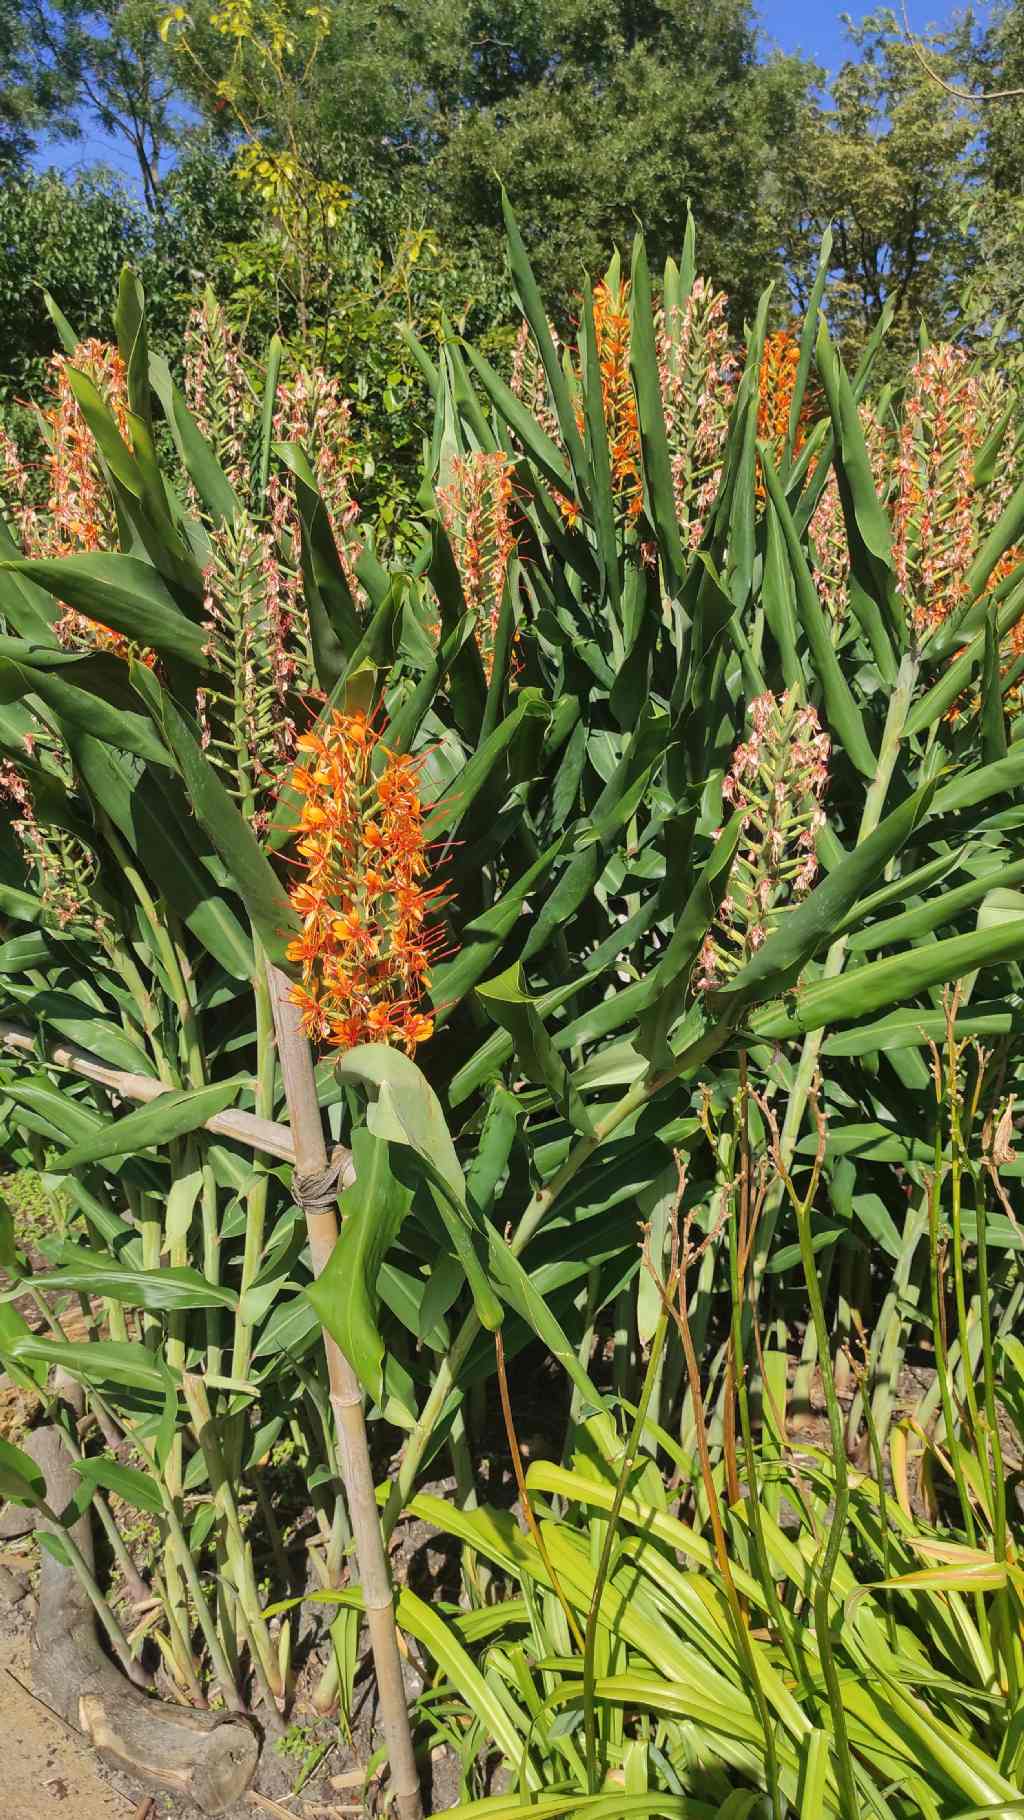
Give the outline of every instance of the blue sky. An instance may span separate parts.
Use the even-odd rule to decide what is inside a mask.
[[[871,8],[866,3],[837,6],[830,0],[760,0],[755,2],[764,38],[786,52],[802,52],[833,73],[841,65],[846,55],[842,13],[848,10],[855,19],[863,16]],[[138,182],[133,158],[125,145],[91,129],[77,142],[42,148],[36,162],[41,166],[54,165],[63,170],[78,170],[102,159],[134,185]],[[908,13],[913,30],[925,32],[930,24],[948,20],[959,7],[954,0],[946,7],[936,4],[936,0],[908,0]],[[983,1],[972,8],[979,27],[986,24],[992,7]]]

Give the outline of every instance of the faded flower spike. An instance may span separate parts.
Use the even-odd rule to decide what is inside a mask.
[[[442,933],[427,922],[441,895],[441,887],[424,888],[428,865],[419,786],[420,760],[387,751],[380,733],[362,713],[333,713],[328,728],[303,735],[297,742],[300,761],[290,781],[303,800],[296,847],[302,875],[289,892],[303,932],[288,945],[287,957],[301,965],[302,981],[292,992],[310,1038],[344,1049],[363,1043],[388,1043],[412,1052],[433,1034],[433,1018],[420,1008],[430,985],[430,967]]]
[[[506,583],[517,545],[512,523],[512,506],[514,495],[514,464],[503,451],[476,451],[453,459],[450,483],[437,489],[438,507],[460,577],[465,606],[477,616],[475,633],[485,676],[490,682]]]
[[[801,705],[790,691],[780,698],[768,691],[752,703],[750,737],[735,748],[731,769],[723,782],[723,799],[742,815],[742,831],[729,882],[729,890],[720,907],[717,924],[709,931],[698,957],[694,980],[695,990],[713,991],[723,986],[772,933],[781,915],[810,891],[818,872],[814,838],[825,820],[821,804],[827,786],[830,742],[813,707]]]

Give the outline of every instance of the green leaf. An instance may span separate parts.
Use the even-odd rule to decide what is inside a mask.
[[[841,744],[848,758],[865,777],[874,779],[877,762],[866,733],[861,715],[839,663],[800,539],[767,446],[759,444],[763,473],[772,508],[777,514],[795,586],[796,612],[809,647],[812,665],[823,692],[826,719],[834,739]]]
[[[46,1489],[44,1476],[32,1458],[21,1449],[4,1439],[0,1438],[0,1498],[22,1505],[27,1505],[38,1508],[45,1502]]]
[[[113,1383],[128,1388],[165,1392],[170,1378],[169,1369],[161,1358],[152,1356],[142,1345],[123,1342],[79,1342],[61,1341],[44,1336],[30,1335],[14,1341],[9,1349],[12,1356],[19,1361],[40,1361],[64,1369],[73,1377],[89,1384]]]
[[[106,1456],[98,1456],[73,1461],[74,1469],[87,1485],[111,1492],[133,1508],[158,1516],[163,1511],[163,1502],[158,1489],[150,1478],[141,1471],[124,1465]]]
[[[603,393],[594,316],[593,293],[589,281],[582,292],[585,369],[583,398],[587,448],[592,476],[594,523],[602,566],[612,608],[617,614],[621,607],[618,543],[615,524],[611,469],[604,412]]]
[[[369,1129],[379,1138],[407,1145],[431,1163],[459,1201],[465,1200],[465,1180],[438,1098],[414,1060],[386,1045],[363,1045],[344,1052],[334,1068],[340,1082],[355,1082],[367,1090],[370,1100]]]
[[[156,567],[132,555],[98,551],[75,556],[0,561],[0,568],[14,571],[97,622],[166,657],[178,658],[201,670],[207,669],[206,632],[182,613]]]
[[[631,272],[631,327],[630,366],[635,391],[643,462],[646,499],[671,592],[677,587],[686,565],[680,537],[659,376],[650,280],[643,237],[639,232],[634,238]]]
[[[337,551],[326,508],[305,452],[295,444],[279,444],[274,449],[293,477],[302,533],[302,566],[313,653],[320,685],[328,691],[336,685],[346,663],[360,643],[362,628],[350,587]]]
[[[934,780],[922,786],[849,853],[803,902],[787,911],[775,931],[740,970],[732,982],[715,995],[716,1002],[729,1007],[749,1004],[753,998],[773,996],[793,984],[817,949],[832,937],[836,925],[855,903],[884,874],[886,865],[901,849],[930,810],[935,790]]]
[[[521,442],[528,455],[551,486],[560,492],[571,493],[573,484],[562,453],[537,422],[534,416],[509,388],[492,367],[471,345],[463,344],[473,368],[500,415]]]
[[[185,719],[145,666],[132,664],[132,678],[176,760],[194,814],[221,857],[268,956],[277,964],[286,963],[285,950],[289,938],[299,932],[299,923],[286,894],[250,828],[212,766],[206,761],[199,743]]]
[[[238,1304],[234,1290],[210,1282],[195,1269],[186,1266],[153,1270],[137,1269],[108,1257],[76,1248],[74,1259],[57,1268],[33,1273],[30,1280],[32,1288],[77,1291],[110,1299],[154,1312],[219,1307],[233,1308]]]
[[[375,1401],[383,1408],[387,1396],[384,1340],[379,1327],[379,1272],[384,1259],[396,1240],[413,1201],[413,1192],[393,1173],[388,1142],[359,1125],[351,1135],[356,1180],[341,1196],[339,1207],[342,1222],[339,1238],[321,1275],[304,1292],[326,1330],[330,1333]]]
[[[232,524],[239,516],[242,510],[238,497],[209,444],[203,436],[181,393],[173,381],[168,364],[162,356],[151,355],[149,363],[150,383],[160,402],[180,459],[211,519],[221,527]]]
[[[721,832],[692,889],[659,964],[648,981],[640,1017],[636,1048],[658,1069],[668,1061],[668,1031],[682,1009],[700,947],[725,895],[734,855],[743,827],[743,816],[737,812]]]
[[[508,245],[509,261],[514,283],[541,359],[557,417],[561,436],[569,455],[578,484],[587,473],[586,459],[566,378],[552,340],[545,311],[515,217],[503,187],[502,192],[502,209]],[[584,505],[589,500],[585,490]]]
[[[503,1311],[487,1280],[477,1249],[482,1242],[479,1223],[468,1206],[463,1175],[439,1102],[420,1069],[411,1059],[384,1045],[366,1045],[345,1053],[335,1069],[340,1080],[355,1080],[372,1091],[366,1124],[375,1136],[409,1148],[422,1164],[447,1234],[464,1269],[480,1322],[491,1331],[501,1323]]]
[[[236,1102],[245,1082],[243,1076],[197,1089],[167,1091],[119,1119],[108,1122],[90,1138],[74,1146],[51,1165],[56,1173],[70,1173],[89,1163],[158,1146],[201,1128],[207,1120]]]
[[[898,1001],[904,1001],[929,988],[956,980],[977,969],[1024,957],[1024,913],[1008,924],[929,944],[853,970],[838,979],[824,979],[805,986],[782,1005],[765,1006],[754,1013],[750,1024],[757,1037],[779,1039],[800,1035],[835,1022],[848,1022]]]
[[[589,1136],[593,1130],[589,1114],[574,1086],[568,1070],[556,1051],[538,1010],[538,1001],[524,990],[518,961],[502,974],[476,988],[477,994],[491,1018],[510,1035],[518,1062],[528,1079],[547,1088],[555,1104],[577,1131]]]

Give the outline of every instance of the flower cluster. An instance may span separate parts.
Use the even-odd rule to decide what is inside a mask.
[[[735,392],[735,367],[728,348],[727,297],[698,275],[684,304],[659,314],[656,327],[660,390],[669,449],[677,519],[685,546],[698,548],[721,478],[721,456]]]
[[[302,923],[302,933],[288,947],[288,957],[301,965],[301,982],[292,991],[312,1039],[345,1049],[367,1042],[399,1045],[410,1054],[433,1033],[433,1018],[419,1008],[430,986],[430,968],[442,932],[428,922],[442,891],[424,886],[428,865],[419,779],[421,760],[388,751],[381,734],[364,714],[332,712],[328,727],[299,737],[299,760],[291,784],[303,800],[296,849],[303,876],[291,887],[290,899]]]
[[[240,338],[229,328],[221,305],[208,288],[200,305],[192,311],[186,326],[184,341],[184,366],[185,396],[202,434],[216,452],[221,467],[237,493],[244,492],[251,470],[253,436],[258,414],[255,395],[245,375]]]
[[[24,554],[33,557],[47,554],[44,526],[34,500],[30,471],[14,439],[4,426],[0,423],[0,509],[17,532]]]
[[[938,344],[927,349],[914,368],[904,404],[893,482],[893,558],[897,578],[919,636],[924,640],[967,600],[966,574],[976,548],[978,530],[975,487],[975,460],[982,436],[978,390],[964,351],[947,344]]]
[[[518,547],[511,520],[514,495],[514,465],[503,451],[475,451],[453,459],[450,483],[437,489],[438,507],[460,577],[465,605],[477,615],[475,633],[485,674],[489,681],[493,670],[496,638],[510,565]]]
[[[307,452],[324,504],[337,551],[352,597],[360,611],[367,600],[354,569],[358,550],[352,531],[360,513],[350,489],[359,462],[351,425],[351,406],[341,393],[338,380],[318,368],[301,367],[278,388],[273,437],[279,442],[296,442]],[[283,548],[290,553],[293,568],[298,574],[299,546],[298,519],[287,480],[279,474],[272,479],[269,495],[273,525]]]
[[[292,611],[294,604],[273,535],[242,515],[231,525],[210,528],[210,560],[204,575],[204,615],[210,671],[205,687],[196,696],[204,750],[221,771],[259,836],[267,831],[282,769],[294,756],[297,732],[289,708],[289,696],[297,684],[307,693],[312,682],[293,635]]]
[[[830,466],[825,484],[810,522],[810,534],[815,554],[815,578],[818,592],[832,620],[834,633],[838,637],[845,623],[849,602],[850,546],[834,467]],[[885,500],[889,489],[892,453],[892,439],[874,412],[868,406],[861,406],[859,414],[865,437],[871,474],[878,497]],[[809,471],[813,475],[816,461]]]
[[[80,841],[59,827],[41,824],[37,817],[29,783],[17,765],[9,759],[0,762],[0,799],[11,806],[11,825],[43,909],[63,928],[87,920],[93,932],[102,934],[105,921],[103,914],[93,902],[90,888],[96,877],[95,857]]]
[[[776,466],[781,460],[789,432],[789,423],[796,386],[800,357],[799,340],[791,330],[778,330],[766,337],[762,353],[758,377],[757,437],[768,445]],[[797,453],[806,441],[808,431],[817,414],[815,399],[806,391],[799,412],[793,448]],[[764,498],[763,480],[758,480],[758,498]]]
[[[627,524],[635,520],[642,510],[641,446],[637,409],[630,368],[630,338],[629,281],[619,280],[614,289],[604,280],[594,290],[594,325],[601,381],[603,411],[608,444],[613,494],[619,518]]]
[[[742,815],[742,830],[730,877],[728,894],[722,900],[717,921],[704,940],[696,965],[694,987],[701,991],[715,991],[727,982],[768,937],[785,911],[809,892],[817,876],[816,836],[825,819],[821,804],[827,786],[830,743],[813,706],[802,706],[788,690],[780,699],[768,691],[751,703],[751,729],[748,739],[735,748],[731,768],[723,784],[723,799]]]

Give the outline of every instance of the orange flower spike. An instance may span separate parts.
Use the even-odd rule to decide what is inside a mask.
[[[289,947],[289,956],[303,967],[302,992],[318,1006],[316,1015],[309,1011],[309,1027],[336,1048],[368,1041],[399,1042],[410,1051],[432,1020],[422,1016],[410,1035],[406,1024],[429,985],[430,954],[438,944],[424,922],[439,888],[426,892],[414,880],[427,869],[419,779],[422,760],[388,752],[378,777],[373,776],[370,762],[382,738],[366,715],[335,713],[324,732],[303,738],[302,751],[308,762],[301,766],[298,856],[306,862],[305,874],[292,888],[291,902],[304,921],[304,934]]]

